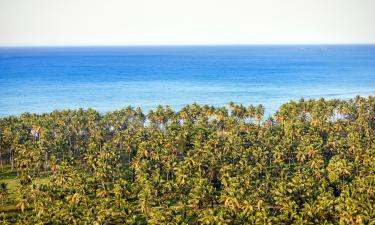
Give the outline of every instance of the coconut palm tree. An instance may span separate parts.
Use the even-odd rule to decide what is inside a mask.
[[[4,206],[4,202],[8,195],[8,191],[7,184],[3,182],[1,182],[0,185],[0,194],[1,202],[2,204],[0,205]]]

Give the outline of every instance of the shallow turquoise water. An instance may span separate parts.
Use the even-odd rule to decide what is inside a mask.
[[[246,104],[265,104],[268,113],[274,112],[280,104],[291,99],[308,98],[349,98],[358,95],[375,95],[375,45],[355,45],[337,46],[333,45],[317,46],[189,46],[157,47],[96,47],[74,48],[0,48],[0,116],[19,114],[26,111],[33,112],[47,112],[56,109],[87,107],[92,107],[102,112],[117,109],[128,105],[139,106],[146,110],[153,108],[159,104],[168,104],[177,109],[188,103],[197,102],[202,104],[225,105],[230,101]]]

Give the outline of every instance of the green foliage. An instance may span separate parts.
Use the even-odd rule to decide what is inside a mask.
[[[281,106],[274,116],[264,119],[264,107],[229,103],[228,108],[194,104],[188,105],[176,112],[169,107],[159,106],[145,115],[141,110],[130,107],[117,111],[100,114],[92,109],[67,110],[41,114],[25,114],[0,118],[0,152],[1,168],[0,197],[1,201],[0,224],[236,224],[375,224],[375,102],[372,96],[365,98],[359,97],[349,100],[308,100],[292,101]]]

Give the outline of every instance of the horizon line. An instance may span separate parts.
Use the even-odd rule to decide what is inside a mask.
[[[58,44],[54,45],[0,45],[0,48],[58,48],[91,47],[193,47],[198,46],[196,47],[203,46],[211,47],[240,46],[298,46],[344,46],[367,45],[375,45],[375,42],[371,43],[245,43],[241,44],[225,43],[202,43],[182,44],[184,43],[178,44],[76,44],[62,45]]]

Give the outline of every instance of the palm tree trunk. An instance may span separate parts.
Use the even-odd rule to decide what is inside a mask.
[[[47,167],[48,162],[47,164],[48,158],[48,153],[49,152],[45,151],[45,157],[44,161],[45,159],[44,166],[44,173],[46,171]]]
[[[14,169],[14,167],[13,154],[11,146],[9,149],[9,154],[11,166],[11,171],[15,170]]]
[[[0,147],[0,160],[1,170],[3,173],[3,161],[1,153],[1,144]]]

